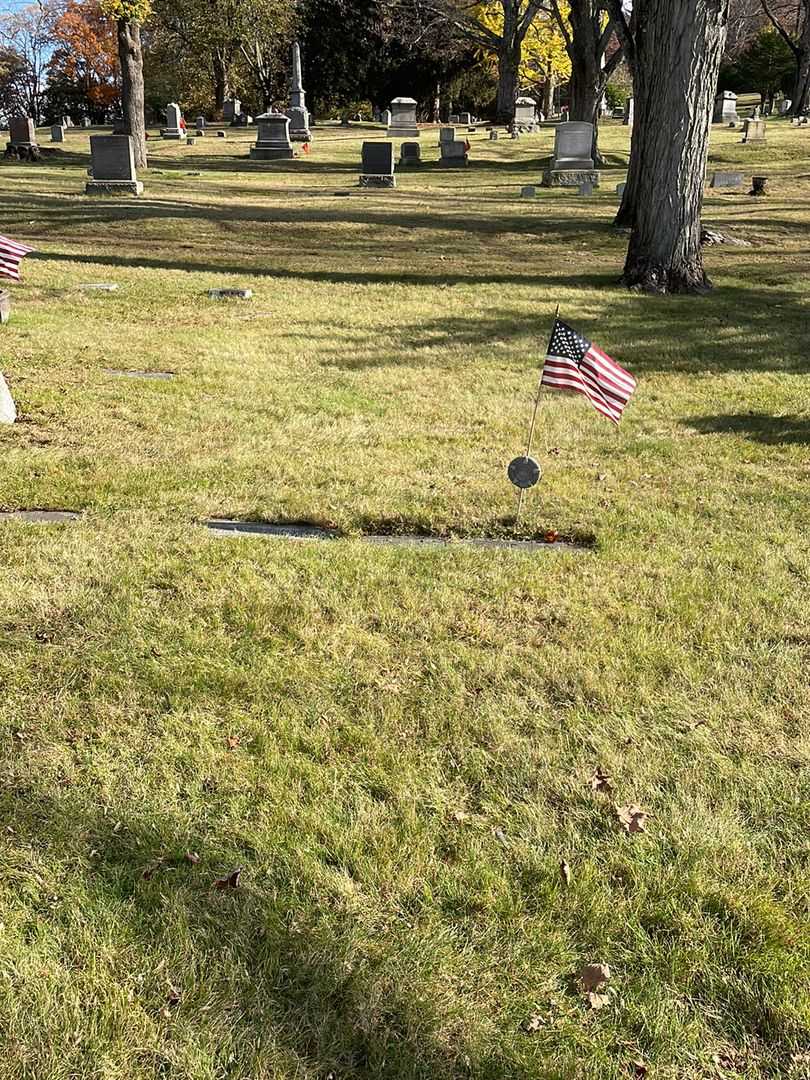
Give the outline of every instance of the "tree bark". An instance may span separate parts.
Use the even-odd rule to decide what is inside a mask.
[[[215,47],[212,56],[212,61],[214,84],[214,107],[216,116],[220,117],[224,111],[224,103],[229,94],[229,81],[225,50],[220,47]]]
[[[597,166],[602,163],[598,148],[599,106],[605,91],[607,82],[602,65],[604,50],[599,48],[602,35],[599,5],[590,0],[571,0],[569,19],[571,26],[571,37],[567,47],[572,69],[569,90],[569,119],[594,124],[592,155]]]
[[[550,119],[553,113],[554,109],[555,77],[552,71],[549,69],[543,92],[543,113],[546,119]]]
[[[141,45],[140,26],[136,21],[121,20],[117,21],[117,35],[119,58],[121,70],[122,102],[124,121],[123,127],[133,140],[135,166],[137,170],[147,167],[144,96],[143,61]]]
[[[810,111],[810,0],[805,0],[804,21],[796,52],[797,73],[794,85],[791,109],[791,113],[796,116],[803,115]]]
[[[522,38],[519,33],[519,5],[512,0],[503,3],[504,18],[503,31],[498,54],[498,79],[496,111],[498,122],[510,123],[514,120],[516,99],[518,95],[520,65],[522,56]]]
[[[634,187],[632,229],[622,281],[630,287],[657,293],[694,293],[708,291],[712,286],[704,270],[700,240],[700,221],[712,110],[727,29],[729,0],[636,0],[635,73],[635,118],[631,172]]]

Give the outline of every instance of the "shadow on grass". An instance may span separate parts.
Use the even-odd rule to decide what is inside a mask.
[[[810,445],[810,417],[797,415],[785,416],[772,416],[765,413],[751,413],[688,418],[681,423],[704,434],[726,434],[738,436],[769,445],[784,445],[795,444]]]
[[[66,969],[83,970],[95,961],[86,932],[74,947],[69,939],[77,891],[83,901],[78,924],[103,912],[97,941],[115,973],[106,988],[113,992],[119,971],[137,978],[139,989],[129,1003],[159,1024],[161,1015],[174,1027],[216,1047],[210,1066],[217,1075],[259,1076],[255,1062],[270,1059],[296,1075],[349,1080],[450,1080],[469,1075],[500,1080],[533,1080],[538,1075],[507,1054],[467,1046],[456,1017],[442,1017],[425,996],[410,998],[400,984],[413,985],[416,977],[408,924],[394,905],[385,939],[365,938],[347,906],[319,886],[294,837],[274,847],[269,869],[259,872],[268,855],[232,836],[217,812],[218,778],[201,778],[210,812],[205,814],[207,828],[192,831],[173,820],[170,808],[153,819],[145,809],[134,809],[117,820],[74,802],[69,793],[53,795],[29,780],[5,791],[0,804],[9,834],[31,839],[71,869],[70,897],[37,915],[38,936],[46,933],[50,921],[63,944]],[[155,1077],[171,1064],[171,1038],[157,1034],[155,1044],[131,1050],[139,1069],[156,1068]],[[326,846],[316,856],[323,867],[354,883],[354,870]],[[73,1037],[60,1048],[66,1072],[85,1051]],[[117,1014],[98,1039],[127,1037],[127,1019]],[[213,887],[237,866],[244,866],[239,888]],[[103,941],[103,923],[113,919],[121,952]],[[98,1016],[95,1010],[79,1021],[77,1035],[90,1030]],[[233,1012],[225,1030],[212,1001]],[[169,1011],[166,1007],[168,986],[176,984],[181,992]],[[66,1000],[78,989],[68,978],[60,990]],[[449,1020],[455,1030],[452,1040],[440,1036]],[[201,852],[200,862],[192,865],[185,852]],[[421,955],[419,963],[431,967],[433,962]]]

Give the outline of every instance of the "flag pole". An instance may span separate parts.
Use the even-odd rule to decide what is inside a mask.
[[[537,418],[541,399],[542,391],[542,370],[541,372],[534,403],[529,429],[527,441],[527,447],[525,457],[530,458]],[[518,499],[518,505],[516,517],[516,522],[519,523],[523,507],[524,489],[520,489]],[[559,304],[557,304],[554,319],[554,325],[555,327],[559,314]]]

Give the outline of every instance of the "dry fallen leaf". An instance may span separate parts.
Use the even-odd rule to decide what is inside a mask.
[[[524,1031],[528,1033],[533,1033],[539,1030],[545,1021],[540,1015],[535,1014],[526,1021],[523,1026]]]
[[[631,1062],[632,1075],[638,1079],[648,1076],[648,1066],[641,1060],[638,1059]]]
[[[145,868],[142,873],[142,878],[147,881],[151,880],[158,871],[163,867],[164,863],[162,859],[159,859]]]
[[[623,807],[617,807],[617,814],[620,822],[627,832],[631,834],[646,831],[646,820],[648,815],[638,806],[634,804]]]
[[[590,779],[590,786],[594,791],[609,794],[613,790],[611,782],[611,776],[600,767],[596,769]]]
[[[566,886],[570,886],[572,879],[572,871],[568,862],[563,860],[560,864],[560,872],[563,882]]]
[[[611,974],[609,966],[605,964],[592,963],[583,966],[578,975],[582,988],[585,992],[594,991],[598,991],[609,982],[611,978]]]
[[[238,867],[229,874],[219,879],[215,880],[213,887],[218,890],[235,889],[239,887],[241,874],[243,869],[242,867]]]
[[[545,532],[544,537],[546,543],[552,544],[558,541],[559,537],[559,531],[551,529]]]
[[[234,750],[238,748],[240,744],[240,740],[239,736],[229,735],[226,739],[227,748],[230,750]]]
[[[199,854],[195,852],[187,851],[184,857],[187,862],[192,865],[196,865],[200,862],[200,858]]]
[[[170,984],[167,994],[166,1004],[169,1006],[175,1006],[179,1004],[181,1000],[181,994],[178,989]]]

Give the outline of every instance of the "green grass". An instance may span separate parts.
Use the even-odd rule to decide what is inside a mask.
[[[0,432],[0,509],[43,507],[83,511],[71,526],[0,525],[0,1078],[42,1080],[463,1080],[628,1077],[642,1061],[653,1078],[810,1076],[810,794],[808,589],[810,145],[807,132],[771,120],[767,149],[739,146],[739,131],[714,134],[711,165],[770,172],[771,197],[708,192],[705,221],[752,244],[706,251],[716,291],[705,299],[637,297],[617,286],[627,238],[609,229],[627,156],[627,129],[608,123],[602,138],[612,166],[593,198],[555,190],[521,201],[520,185],[538,181],[552,131],[514,143],[474,137],[470,170],[401,172],[397,192],[357,190],[358,133],[319,130],[310,159],[266,167],[245,160],[250,135],[155,145],[141,200],[85,198],[86,134],[77,132],[41,166],[0,165],[0,231],[33,244],[0,361],[18,403],[21,422]],[[505,464],[521,450],[541,357],[556,304],[565,316],[638,376],[640,387],[618,431],[574,398],[545,399],[536,444],[545,472],[517,529]],[[213,538],[196,522],[212,515],[323,521],[352,535],[370,527],[458,535],[587,535],[596,541],[587,554],[381,549],[351,538],[327,544]],[[572,976],[588,961],[610,964],[612,1002],[592,1011]],[[633,802],[650,813],[646,834],[624,835],[615,808]],[[212,303],[205,290],[234,284],[255,290],[250,303]],[[171,383],[114,378],[104,368],[174,370]],[[591,791],[595,767],[613,774],[613,794]],[[245,869],[235,892],[211,887],[237,865]],[[81,292],[88,281],[116,281],[115,294]]]

